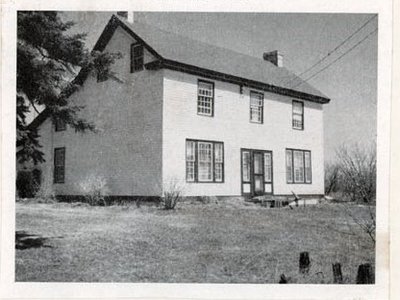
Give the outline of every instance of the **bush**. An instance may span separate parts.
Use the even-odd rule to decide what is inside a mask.
[[[39,201],[42,203],[51,203],[55,202],[56,198],[55,191],[54,191],[52,183],[48,181],[45,181],[40,187],[36,194],[36,197],[41,200]]]
[[[104,177],[96,175],[94,177],[93,175],[88,177],[83,181],[79,185],[88,204],[92,206],[100,205],[107,206],[106,197],[109,192],[107,185],[107,181]]]
[[[349,198],[349,200],[357,202],[370,203],[374,202],[376,197],[376,151],[375,147],[368,149],[362,148],[356,145],[349,149],[349,148],[343,146],[336,151],[338,172],[338,185],[337,189],[341,191],[345,197]]]
[[[340,176],[339,168],[338,164],[331,164],[327,163],[325,166],[325,193],[326,195],[330,195],[332,193],[338,192]]]
[[[16,183],[16,187],[17,191],[19,197],[24,198],[31,198],[35,196],[40,187],[41,171],[37,169],[36,169],[32,171],[19,171],[17,175]]]
[[[367,235],[372,242],[375,243],[375,231],[376,227],[375,216],[376,190],[376,151],[375,146],[370,148],[363,148],[356,144],[351,147],[341,146],[336,152],[336,164],[329,164],[325,166],[325,190],[326,194],[337,193],[346,200],[360,203],[367,204],[368,213],[360,217],[354,214],[348,204],[343,204],[344,212],[351,217],[354,223],[358,225],[362,232]]]
[[[170,210],[175,209],[176,206],[178,202],[182,200],[183,194],[183,188],[179,181],[171,179],[168,183],[164,188],[164,194],[161,200],[163,205],[163,209]]]

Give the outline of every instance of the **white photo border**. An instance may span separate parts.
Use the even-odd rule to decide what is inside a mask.
[[[2,0],[2,50],[1,69],[2,73],[1,88],[2,92],[1,143],[1,179],[0,298],[20,298],[33,299],[56,298],[131,299],[389,299],[389,202],[390,138],[392,59],[392,2],[388,0],[383,1],[361,0],[343,1],[308,0],[258,1],[254,0],[232,1],[188,0],[144,0],[130,1],[88,0],[84,1],[74,0],[29,0],[21,1]],[[16,14],[17,10],[100,11],[132,10],[137,11],[181,11],[238,12],[354,13],[377,13],[379,25],[378,36],[378,97],[377,152],[378,156],[377,175],[377,229],[376,260],[376,283],[372,285],[304,285],[250,284],[186,284],[144,283],[18,283],[14,282],[15,254],[14,244],[15,233],[15,130],[16,44]]]

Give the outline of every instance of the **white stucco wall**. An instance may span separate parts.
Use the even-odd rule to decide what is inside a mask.
[[[66,147],[65,183],[53,185],[58,195],[80,195],[82,191],[79,185],[91,176],[100,176],[106,179],[110,195],[160,195],[162,191],[161,184],[161,176],[162,100],[162,71],[144,71],[130,74],[130,45],[134,41],[123,29],[117,29],[105,50],[111,52],[120,51],[124,55],[123,59],[117,60],[113,68],[121,82],[111,79],[104,82],[98,82],[94,76],[89,76],[80,90],[70,97],[70,101],[86,107],[81,114],[86,120],[91,121],[96,125],[97,133],[76,133],[72,128],[62,132],[55,132],[50,121],[45,121],[40,127],[41,140],[45,151],[46,164],[44,166],[50,176],[46,176],[46,180],[53,181],[53,156],[54,148],[61,147]],[[152,60],[151,56],[146,50],[145,55],[145,63]]]
[[[163,177],[165,186],[170,179],[177,180],[183,184],[186,195],[241,195],[241,179],[240,148],[247,148],[273,151],[273,158],[274,194],[289,194],[293,191],[299,194],[324,194],[323,151],[323,118],[322,105],[304,100],[304,118],[305,127],[303,131],[292,129],[292,102],[293,98],[264,92],[264,124],[249,123],[249,107],[250,97],[248,88],[244,88],[244,93],[240,95],[239,86],[168,70],[164,70],[163,140]],[[185,183],[185,142],[186,138],[204,140],[211,140],[224,142],[225,166],[225,183]],[[286,184],[285,153],[285,148],[293,148],[311,151],[312,159],[312,184]],[[197,114],[197,79],[203,79],[214,82],[215,90],[214,117],[201,116]]]

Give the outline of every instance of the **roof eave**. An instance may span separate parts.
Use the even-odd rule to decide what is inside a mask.
[[[288,96],[321,104],[326,104],[330,102],[329,98],[319,96],[277,86],[244,78],[239,77],[195,66],[186,64],[179,62],[171,60],[165,59],[154,61],[146,64],[146,69],[153,70],[164,68],[176,71],[179,71],[195,75],[227,82],[261,90]]]

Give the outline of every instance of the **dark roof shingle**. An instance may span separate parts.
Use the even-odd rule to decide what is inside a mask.
[[[171,62],[178,62],[184,65],[191,66],[239,78],[260,84],[259,86],[265,85],[269,86],[268,90],[282,94],[298,96],[303,99],[315,101],[319,103],[327,103],[331,100],[322,93],[287,69],[283,67],[278,67],[262,58],[258,58],[206,43],[176,34],[142,23],[135,23],[131,24],[119,16],[113,15],[94,46],[94,50],[102,51],[110,40],[116,29],[120,25],[131,34],[145,43],[149,50],[160,60],[168,60]],[[34,128],[40,125],[49,115],[48,109],[44,109],[29,125],[29,128]],[[83,84],[88,74],[88,70],[82,68],[74,81],[78,84]]]
[[[141,23],[129,23],[122,18],[115,16],[164,59],[170,60],[193,66],[226,74],[258,82],[292,90],[320,97],[329,100],[328,97],[284,67],[277,67],[273,63],[263,60],[261,53],[259,58],[236,52],[232,50],[209,44],[169,32]]]

